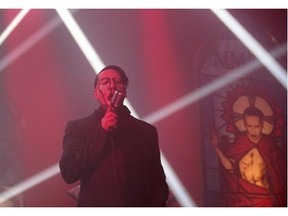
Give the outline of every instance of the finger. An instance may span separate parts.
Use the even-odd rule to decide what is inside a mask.
[[[106,117],[107,121],[107,122],[112,123],[113,123],[113,124],[117,122],[118,117],[115,113],[111,112],[107,114],[107,119]]]
[[[106,129],[107,130],[109,130],[110,127],[112,127],[116,126],[117,122],[115,118],[108,118],[104,119],[104,117],[101,123],[102,127]]]

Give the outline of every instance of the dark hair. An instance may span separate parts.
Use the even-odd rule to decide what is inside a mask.
[[[262,122],[263,119],[263,115],[264,116],[262,111],[259,109],[255,107],[249,107],[245,109],[244,114],[244,118],[247,114],[247,116],[258,116]]]
[[[98,78],[101,73],[106,70],[111,69],[112,69],[119,73],[120,76],[122,81],[127,88],[129,81],[124,70],[118,66],[114,65],[110,65],[105,67],[96,75],[96,77],[94,81],[94,88],[96,88],[98,83]]]

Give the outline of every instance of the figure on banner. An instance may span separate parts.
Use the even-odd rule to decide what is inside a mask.
[[[220,160],[223,170],[223,184],[225,188],[225,197],[221,204],[223,206],[233,206],[237,207],[244,206],[265,206],[269,207],[276,206],[287,206],[287,186],[286,181],[287,169],[285,163],[285,161],[281,155],[281,150],[272,137],[267,135],[263,134],[264,124],[264,116],[261,110],[254,106],[250,106],[244,109],[242,122],[243,132],[239,134],[237,134],[233,143],[229,143],[225,149],[220,147],[221,140],[226,140],[220,138],[214,130],[212,133],[211,142]]]

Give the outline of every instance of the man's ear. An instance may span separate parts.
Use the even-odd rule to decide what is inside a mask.
[[[127,86],[125,84],[124,91],[124,95],[126,99],[127,96]]]

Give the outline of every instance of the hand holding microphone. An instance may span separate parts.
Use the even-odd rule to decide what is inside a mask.
[[[114,93],[110,104],[106,111],[105,116],[102,118],[101,123],[102,127],[106,130],[111,132],[113,128],[115,128],[117,124],[118,114],[119,109],[122,105],[123,107],[123,102],[125,98],[124,94],[117,90]]]

